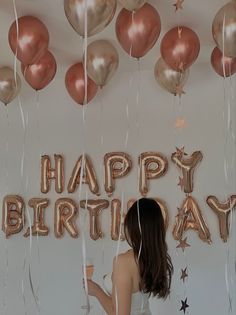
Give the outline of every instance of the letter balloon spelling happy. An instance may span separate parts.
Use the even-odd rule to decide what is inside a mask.
[[[128,174],[132,167],[132,163],[131,159],[129,155],[123,152],[113,152],[105,154],[104,158],[105,176],[105,191],[107,192],[108,196],[112,195],[115,189],[115,179],[123,177]]]
[[[50,182],[53,178],[55,181],[55,189],[57,193],[62,193],[64,190],[64,161],[62,156],[60,155],[56,155],[55,153],[54,157],[55,163],[55,168],[53,169],[51,165],[51,161],[49,156],[45,155],[41,157],[41,192],[45,194],[49,192],[50,188]]]
[[[148,192],[149,188],[148,187],[148,180],[153,179],[160,178],[160,177],[165,175],[168,169],[168,162],[166,158],[161,154],[157,152],[143,152],[139,157],[139,169],[140,167],[139,173],[140,171],[139,180],[139,189],[142,196],[146,196]]]

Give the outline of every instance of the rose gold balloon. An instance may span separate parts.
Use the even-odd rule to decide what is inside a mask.
[[[10,27],[8,37],[10,46],[15,55],[17,51],[17,57],[22,63],[26,65],[36,63],[46,52],[48,48],[49,40],[49,34],[47,29],[45,25],[38,19],[32,16],[24,16],[20,18],[19,17],[18,22],[19,32],[17,37],[17,24],[16,20]]]
[[[73,98],[75,102],[81,105],[85,104],[89,102],[93,99],[96,94],[98,90],[98,86],[87,76],[87,100],[85,100],[85,77],[84,68],[82,63],[76,63],[69,68],[66,74],[65,80],[65,84],[68,92],[71,97]]]
[[[161,23],[159,14],[155,8],[149,4],[144,4],[141,8],[134,13],[126,10],[127,9],[122,9],[119,14],[116,21],[116,33],[118,40],[123,48],[127,53],[133,57],[138,58],[142,57],[153,47],[157,40],[159,36],[161,29]]]
[[[200,50],[200,43],[199,39],[197,35],[194,31],[187,27],[180,26],[172,29],[166,33],[162,40],[160,50],[161,48],[161,53],[162,57],[167,64],[173,69],[177,71],[183,71],[192,65],[197,58]]]
[[[23,63],[21,66],[22,74],[24,75],[25,79],[30,86],[34,89],[36,90],[40,90],[46,87],[53,79],[56,73],[57,68],[56,61],[53,55],[48,51],[37,63],[25,66]]]
[[[217,13],[213,21],[212,27],[212,31],[213,37],[219,49],[223,52],[225,56],[232,57],[232,58],[236,57],[236,1],[231,1],[222,7]]]
[[[113,199],[111,202],[111,239],[115,241],[119,240],[123,241],[125,240],[124,229],[124,223],[125,213],[122,213],[121,208],[121,203],[120,199]]]
[[[236,72],[236,58],[226,57],[228,56],[223,56],[222,52],[217,48],[219,47],[215,47],[212,53],[211,58],[211,62],[212,66],[216,72],[217,73],[221,76],[224,77],[228,77],[232,75]]]

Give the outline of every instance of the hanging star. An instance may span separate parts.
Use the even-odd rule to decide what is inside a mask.
[[[179,244],[175,247],[177,248],[181,248],[184,253],[186,247],[190,247],[190,246],[187,242],[187,236],[184,240],[180,239],[182,240],[179,240]]]
[[[176,91],[175,95],[178,95],[180,97],[183,95],[181,94],[185,94],[187,93],[183,90],[183,86],[179,86],[181,85],[177,86],[176,85],[176,89],[175,93]],[[181,63],[179,67],[180,69],[183,68],[183,66]]]
[[[179,181],[178,186],[180,186],[181,190],[182,191],[183,191],[184,185],[184,178],[179,176]]]
[[[179,149],[180,148],[176,147],[176,156],[180,158],[181,160],[183,156],[188,154],[185,153],[185,148],[183,145],[183,147]]]
[[[181,269],[181,275],[180,280],[184,280],[182,281],[185,282],[185,278],[189,277],[188,276],[187,271],[187,266],[185,269]]]
[[[175,12],[179,10],[179,9],[183,9],[183,6],[184,0],[176,0],[178,1],[174,4],[173,5],[175,8]]]
[[[181,129],[186,128],[186,120],[184,118],[180,118],[180,117],[176,119],[175,124],[175,128]]]
[[[185,315],[186,309],[187,308],[190,306],[187,304],[187,299],[186,297],[185,301],[181,300],[182,305],[180,311],[183,311]]]

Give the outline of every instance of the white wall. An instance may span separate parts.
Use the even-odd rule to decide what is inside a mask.
[[[170,315],[179,313],[180,304],[179,300],[187,296],[190,306],[189,311],[190,315],[207,314],[228,315],[227,295],[225,281],[225,266],[227,246],[220,240],[217,217],[207,206],[205,200],[208,195],[213,194],[224,200],[226,193],[223,166],[223,123],[222,119],[223,95],[222,81],[214,75],[208,64],[193,66],[191,77],[186,87],[187,94],[183,98],[184,115],[187,121],[187,127],[181,134],[173,128],[175,116],[173,108],[173,97],[160,89],[154,81],[152,71],[131,72],[133,82],[129,85],[129,73],[119,73],[86,109],[86,133],[85,150],[91,157],[98,175],[102,196],[107,199],[102,186],[102,158],[105,152],[124,150],[132,156],[134,165],[132,172],[125,178],[118,181],[114,197],[121,198],[123,190],[126,201],[130,198],[139,196],[137,185],[137,160],[139,153],[150,150],[160,151],[169,158],[169,171],[165,177],[151,182],[149,196],[157,196],[167,201],[171,223],[168,229],[168,244],[175,268],[171,299],[163,303],[155,299],[150,303],[154,314]],[[22,178],[20,168],[22,151],[23,133],[19,108],[17,101],[8,106],[9,126],[6,121],[6,108],[1,107],[0,127],[1,165],[1,198],[8,193],[17,193],[27,199],[40,195],[39,178],[40,153],[45,154],[62,153],[65,158],[67,182],[77,157],[82,153],[82,108],[74,104],[65,91],[63,78],[66,69],[60,66],[55,80],[48,88],[39,93],[39,109],[37,110],[35,93],[25,86],[22,91],[21,99],[25,117],[30,117],[25,142],[25,170]],[[59,241],[53,236],[53,206],[56,199],[61,197],[52,190],[47,196],[52,200],[46,214],[46,219],[50,229],[49,237],[34,238],[32,246],[31,269],[34,286],[38,291],[41,307],[41,313],[46,315],[83,314],[80,308],[84,300],[81,278],[82,253],[81,238],[74,240],[67,235]],[[200,240],[195,232],[188,232],[188,240],[191,245],[185,255],[175,249],[176,243],[173,239],[171,233],[177,209],[184,197],[177,185],[178,171],[170,160],[171,153],[175,151],[175,145],[185,144],[186,151],[190,153],[195,150],[202,150],[204,158],[196,172],[194,196],[199,203],[212,235],[213,245],[207,245]],[[1,254],[0,267],[1,311],[5,314],[29,314],[36,311],[29,283],[28,271],[29,255],[29,242],[20,233],[6,241],[2,232],[0,247]],[[110,224],[110,210],[106,209],[102,217],[102,226],[106,235],[104,240],[90,241],[86,226],[86,246],[88,256],[93,258],[95,265],[94,279],[100,283],[104,274],[111,271],[111,263],[116,250],[116,242],[111,241],[109,234]],[[189,277],[186,287],[179,279],[180,268],[185,268],[187,262]],[[92,297],[92,315],[102,314],[102,310]],[[139,75],[141,80],[140,99],[138,107],[136,102],[137,86]],[[127,150],[124,146],[127,128],[129,128],[129,137]],[[24,278],[26,309],[23,302],[22,280]],[[207,75],[201,76],[201,67],[209,67]],[[104,137],[104,144],[101,148],[101,132]],[[126,105],[129,109],[129,118],[127,122]],[[231,184],[230,193],[236,193],[234,188]],[[6,139],[10,150],[6,153]],[[78,201],[78,192],[72,197]],[[22,267],[26,256],[26,269]],[[84,215],[80,213],[79,223]],[[30,182],[26,188],[27,177]]]

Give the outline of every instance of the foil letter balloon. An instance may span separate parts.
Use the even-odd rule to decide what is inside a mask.
[[[49,192],[51,180],[55,180],[55,189],[57,193],[62,193],[64,190],[64,161],[62,156],[60,155],[56,155],[55,153],[54,157],[55,163],[55,168],[53,169],[51,165],[51,161],[49,156],[45,155],[41,157],[41,192],[45,194]]]
[[[235,58],[236,56],[236,3],[235,1],[231,1],[222,7],[217,13],[213,21],[212,27],[212,31],[213,37],[217,45],[217,46],[225,56]]]
[[[100,32],[110,23],[115,13],[116,7],[116,0],[88,0],[90,1],[84,0],[64,0],[64,8],[66,16],[69,22],[73,28],[80,36],[85,37],[85,17],[87,13],[87,36],[91,36]]]
[[[91,239],[96,240],[100,238],[103,238],[103,234],[101,228],[101,226],[99,218],[101,213],[103,209],[105,209],[109,206],[109,202],[107,200],[101,199],[97,199],[99,200],[82,200],[80,203],[80,207],[89,211],[90,223],[90,235]]]
[[[55,235],[57,238],[61,238],[64,234],[65,228],[72,238],[77,238],[79,234],[75,221],[77,217],[78,211],[76,203],[71,199],[67,198],[61,198],[56,201],[55,205],[54,214],[54,231]]]
[[[168,169],[168,162],[166,158],[161,154],[157,152],[143,152],[139,157],[139,189],[142,196],[146,196],[149,190],[149,186],[148,183],[150,179],[155,179],[160,178],[160,177],[165,175]]]
[[[4,197],[3,201],[2,222],[2,229],[5,234],[7,238],[14,234],[18,233],[23,229],[24,221],[24,215],[25,205],[23,200],[20,196],[14,195],[8,195]]]
[[[219,221],[220,235],[223,241],[226,242],[229,236],[229,216],[231,211],[235,210],[236,204],[236,195],[232,195],[227,201],[223,202],[219,201],[217,197],[215,196],[209,196],[207,199],[207,203],[217,216]]]
[[[3,104],[7,105],[8,104],[16,98],[20,91],[21,87],[21,81],[19,76],[16,72],[16,79],[14,74],[14,70],[8,67],[1,67],[0,70],[0,100]]]
[[[24,237],[28,237],[32,232],[32,235],[41,236],[47,236],[49,232],[49,228],[45,225],[44,214],[45,210],[49,204],[49,199],[45,198],[46,199],[36,198],[32,198],[34,199],[30,199],[28,203],[31,208],[33,208],[34,212],[33,225],[30,230],[30,227],[28,227],[27,231],[24,235]]]
[[[169,224],[169,220],[168,209],[166,203],[162,199],[158,198],[151,198],[153,199],[157,202],[160,207],[165,224],[165,227],[167,231],[167,229]],[[136,199],[130,199],[128,202],[128,211],[129,209],[136,201]]]
[[[189,229],[191,229],[197,231],[199,236],[201,240],[210,244],[212,243],[210,233],[206,223],[203,217],[200,209],[199,206],[196,201],[192,196],[188,196],[183,202],[181,206],[178,210],[178,214],[176,215],[176,219],[175,224],[173,230],[173,236],[175,240],[180,240],[183,238],[183,234]]]
[[[111,202],[111,239],[115,241],[119,240],[120,239],[121,241],[125,240],[124,229],[124,223],[125,213],[122,214],[121,209],[121,201],[118,199],[113,199]]]
[[[16,56],[23,64],[27,65],[36,63],[46,52],[48,48],[49,40],[49,35],[48,31],[46,27],[40,20],[35,17],[31,16],[23,16],[18,19],[18,24],[16,21],[10,26],[8,37],[10,46],[12,50]]]
[[[203,157],[201,151],[196,151],[190,156],[184,157],[185,153],[181,152],[178,148],[177,152],[173,153],[171,157],[171,159],[181,171],[182,175],[181,182],[183,182],[183,188],[185,193],[190,193],[193,191],[194,181],[194,173],[195,169],[202,159]]]
[[[104,158],[105,176],[105,183],[104,185],[106,193],[107,191],[108,197],[112,195],[115,189],[115,180],[118,178],[124,177],[128,174],[132,167],[132,163],[131,159],[129,155],[123,152],[113,152],[105,154]]]
[[[76,163],[71,175],[68,185],[68,192],[70,193],[74,193],[78,185],[84,183],[88,185],[90,190],[93,194],[99,195],[99,188],[94,168],[92,163],[88,155],[84,154],[86,155],[81,155]],[[82,174],[82,179],[81,177]]]

